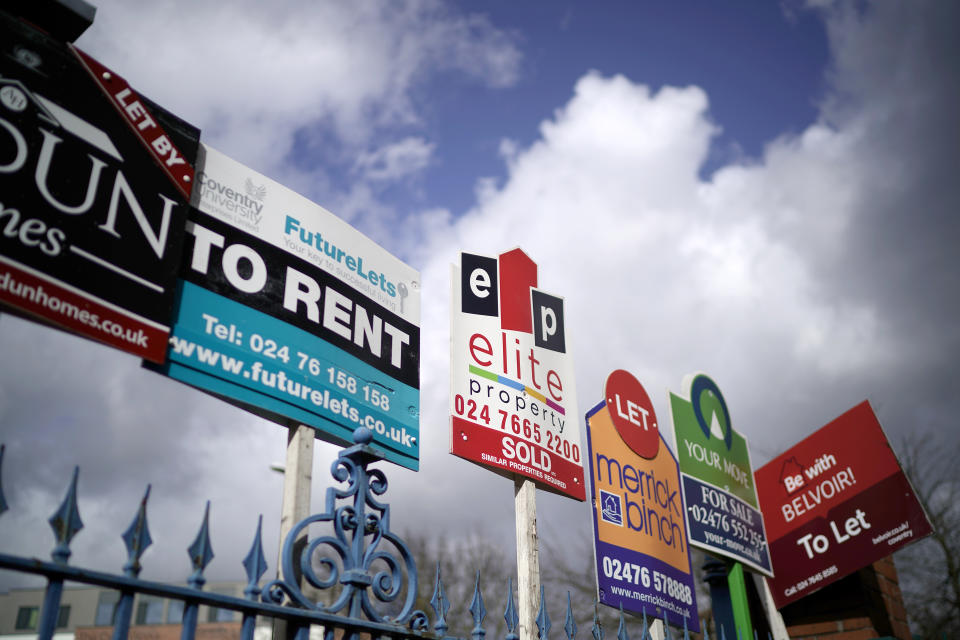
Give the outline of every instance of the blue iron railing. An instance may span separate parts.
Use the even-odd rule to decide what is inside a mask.
[[[209,501],[197,537],[188,549],[193,570],[185,587],[139,579],[141,556],[152,542],[147,521],[148,486],[131,525],[122,535],[129,556],[120,575],[69,566],[71,540],[83,527],[78,507],[77,484],[80,469],[76,468],[62,504],[49,521],[57,540],[49,561],[0,553],[0,568],[45,576],[47,584],[37,630],[39,640],[49,640],[53,635],[65,582],[72,582],[109,588],[121,592],[114,619],[113,639],[128,638],[136,594],[162,597],[183,602],[182,640],[193,640],[197,631],[199,606],[203,605],[236,611],[242,616],[241,638],[252,640],[257,619],[271,618],[286,621],[288,637],[307,640],[311,624],[323,626],[325,640],[332,640],[338,634],[349,640],[366,633],[372,638],[420,638],[447,640],[449,603],[445,595],[439,565],[436,571],[432,599],[433,625],[425,611],[415,609],[418,575],[415,560],[405,542],[390,530],[390,505],[377,499],[388,490],[385,473],[368,465],[383,458],[370,445],[372,434],[363,427],[354,432],[354,445],[341,451],[331,470],[333,478],[347,486],[327,488],[325,511],[298,522],[286,537],[281,554],[282,578],[259,585],[267,569],[261,541],[262,515],[249,552],[242,563],[248,580],[244,598],[203,591],[205,570],[214,556],[209,535]],[[469,611],[473,622],[471,640],[485,640],[484,619],[486,615],[478,571]],[[517,611],[510,578],[504,616],[507,627],[506,640],[519,640]],[[536,624],[539,639],[548,639],[551,625],[542,588]],[[567,640],[575,640],[577,630],[569,591],[563,629]],[[334,533],[308,539],[306,545],[298,543],[311,525],[324,522]],[[2,485],[4,447],[0,444],[0,516],[8,509]],[[604,634],[595,601],[592,640],[603,640]],[[621,609],[616,640],[629,640],[625,619]],[[639,640],[650,639],[650,630],[644,612]],[[308,591],[333,593],[329,603],[313,598]],[[671,629],[664,623],[667,638],[672,638]],[[397,551],[391,554],[385,542]],[[690,640],[686,628],[682,637]]]

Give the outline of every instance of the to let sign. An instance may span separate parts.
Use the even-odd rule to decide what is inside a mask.
[[[769,581],[776,606],[782,607],[874,562],[931,533],[931,526],[896,458],[869,403],[865,401],[826,425],[756,471],[755,476],[761,507],[765,513],[776,577]]]
[[[495,257],[462,253],[460,267],[453,267],[451,346],[451,453],[510,476],[517,475],[534,480],[541,488],[582,500],[586,499],[572,364],[565,335],[563,299],[537,289],[537,265],[519,248]]]
[[[699,620],[677,460],[663,439],[652,404],[642,385],[626,370],[616,370],[607,378],[605,399],[586,415],[596,565],[599,601],[609,606],[641,614],[646,613],[698,633]]]

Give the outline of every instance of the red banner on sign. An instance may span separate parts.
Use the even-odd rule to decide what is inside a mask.
[[[68,45],[112,104],[142,142],[147,150],[179,190],[186,200],[190,200],[194,177],[194,168],[173,142],[136,93],[124,79],[75,47]]]
[[[757,491],[766,526],[775,576],[770,582],[777,608],[781,607],[870,564],[931,533],[931,527],[868,402],[863,402],[817,431],[755,472]]]
[[[451,448],[453,454],[511,474],[519,474],[537,481],[546,488],[550,488],[581,501],[586,497],[583,479],[583,462],[573,463],[518,435],[497,432],[456,417],[452,417],[453,434]]]
[[[66,284],[58,282],[28,267],[0,257],[0,301],[39,317],[49,319],[66,328],[154,362],[161,363],[165,357],[169,332],[167,328],[118,308],[105,301],[98,301]]]

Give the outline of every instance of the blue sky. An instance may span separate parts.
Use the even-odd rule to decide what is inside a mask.
[[[390,469],[395,523],[456,532],[481,530],[512,544],[511,483],[448,454],[449,268],[461,250],[492,255],[519,245],[540,265],[541,287],[565,298],[581,411],[595,405],[611,370],[627,368],[643,383],[662,419],[685,374],[706,371],[722,389],[735,427],[747,436],[757,466],[863,400],[869,398],[892,441],[914,432],[957,446],[955,355],[960,349],[957,240],[959,113],[957,7],[949,2],[808,3],[626,2],[557,3],[463,2],[139,2],[103,0],[94,25],[77,43],[144,94],[202,129],[203,141],[325,206],[422,271],[421,473]],[[253,530],[255,509],[269,526],[279,509],[280,482],[267,464],[283,457],[284,437],[278,427],[139,368],[136,360],[103,347],[4,315],[1,319],[0,440],[6,441],[5,492],[12,505],[29,503],[28,514],[5,514],[0,529],[26,532],[55,510],[73,464],[80,464],[82,494],[100,518],[77,541],[78,564],[120,564],[97,540],[97,532],[124,528],[148,481],[159,533],[175,550],[154,550],[146,574],[179,580],[175,568],[195,532],[183,529],[183,510],[199,515],[208,496],[222,530]],[[538,503],[544,535],[589,523],[583,505],[546,494]],[[220,575],[233,575],[247,541],[216,541]],[[318,505],[334,447],[317,444],[314,505]],[[31,447],[55,442],[39,465]],[[18,533],[19,542],[45,554],[44,544]]]
[[[523,55],[515,83],[494,91],[442,74],[418,95],[436,121],[427,127],[442,149],[425,178],[425,190],[437,199],[434,203],[458,211],[470,206],[472,177],[477,174],[503,177],[503,168],[495,153],[500,139],[506,137],[528,146],[537,135],[537,125],[569,98],[576,79],[592,69],[606,75],[621,74],[657,89],[663,85],[703,87],[710,97],[710,117],[721,127],[701,172],[708,174],[730,160],[759,157],[766,143],[783,134],[799,132],[815,120],[823,89],[829,50],[823,23],[814,12],[798,7],[789,13],[776,3],[735,4],[704,2],[672,3],[628,2],[579,3],[575,2],[522,3],[518,2],[465,2],[459,6],[488,15],[491,23],[509,32]]]

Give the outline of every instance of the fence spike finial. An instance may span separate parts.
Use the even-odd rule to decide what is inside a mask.
[[[442,582],[440,564],[438,560],[436,569],[435,588],[431,599],[429,602],[435,613],[436,617],[434,628],[438,635],[445,636],[449,627],[446,619],[446,615],[451,605],[445,595]]]
[[[663,618],[664,634],[665,640],[673,640],[673,637],[671,629],[667,621],[667,613],[665,608],[663,611]]]
[[[597,598],[594,599],[594,613],[593,622],[591,630],[592,637],[596,640],[603,640],[604,634],[602,623],[599,618],[599,603]]]
[[[642,621],[641,640],[646,640],[650,636],[645,605],[642,608]],[[621,605],[621,617],[622,615],[622,603]]]
[[[262,514],[259,514],[258,523],[254,540],[249,551],[242,563],[245,569],[248,580],[248,584],[243,593],[251,600],[256,600],[261,591],[258,584],[261,578],[267,569],[267,564],[265,560],[262,544]]]
[[[482,622],[486,614],[486,610],[483,601],[480,585],[480,571],[478,570],[476,575],[476,579],[474,595],[469,609],[472,615],[475,625],[471,633],[473,640],[483,640],[486,633],[482,626]]]
[[[619,609],[619,623],[617,635],[618,640],[629,640],[629,636],[627,630],[625,622],[623,607],[621,602]],[[646,632],[646,622],[644,619],[644,629]],[[641,634],[641,640],[645,637]]]
[[[707,621],[701,619],[701,627],[703,635],[703,640],[710,640],[708,631],[707,626]]]
[[[0,443],[0,515],[7,511],[9,507],[7,502],[4,496],[2,479],[3,477],[2,471],[3,467],[3,462],[5,447],[6,446]]]
[[[683,618],[684,640],[690,640],[688,625],[686,617]]]
[[[71,553],[69,546],[71,540],[83,526],[78,509],[77,498],[77,490],[79,467],[76,466],[66,495],[58,510],[50,517],[49,522],[53,529],[57,544],[52,553],[54,561],[65,565]]]
[[[577,630],[577,626],[574,619],[572,609],[571,595],[568,589],[567,595],[568,603],[564,627],[568,640],[574,640]]]
[[[134,578],[138,576],[142,568],[140,560],[144,552],[152,543],[147,520],[146,507],[151,488],[148,484],[136,515],[127,530],[122,534],[128,553],[128,560],[123,569],[126,575]]]
[[[206,581],[203,576],[203,572],[214,556],[210,542],[209,531],[209,521],[210,501],[207,500],[203,521],[200,529],[194,541],[188,549],[189,554],[194,571],[188,579],[188,583],[195,588],[200,589]]]
[[[508,632],[505,640],[518,640],[517,628],[519,621],[519,616],[515,604],[513,595],[512,576],[508,579],[508,599],[504,614],[504,619],[506,623]]]
[[[551,627],[551,622],[546,607],[544,591],[544,587],[541,583],[540,590],[540,605],[536,620],[540,640],[547,640],[549,631]]]

